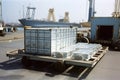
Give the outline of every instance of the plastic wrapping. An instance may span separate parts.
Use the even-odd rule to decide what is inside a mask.
[[[94,44],[82,43],[77,43],[77,44],[64,48],[59,50],[58,52],[54,52],[53,57],[60,58],[67,58],[75,60],[83,60],[87,61],[88,60],[92,57],[94,56],[92,55],[95,55],[98,51],[102,49],[102,45],[98,44]]]
[[[74,50],[71,45],[70,47],[68,47],[61,49],[57,52],[55,52],[53,53],[53,57],[60,58],[71,58],[72,52]]]
[[[89,60],[93,55],[95,53],[94,50],[82,49],[80,50],[74,51],[71,57],[71,59],[76,60]]]

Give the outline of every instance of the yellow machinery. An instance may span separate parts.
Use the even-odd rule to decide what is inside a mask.
[[[115,0],[115,7],[114,11],[112,15],[114,16],[112,17],[120,17],[120,8],[119,10],[120,6],[120,0]]]
[[[69,22],[69,12],[65,12],[64,22]]]
[[[55,22],[54,9],[54,8],[50,9],[49,8],[48,20],[48,21],[52,21]]]

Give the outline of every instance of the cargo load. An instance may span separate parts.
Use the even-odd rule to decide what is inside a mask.
[[[42,55],[45,56],[45,55],[47,56],[51,56],[53,52],[56,52],[63,48],[68,47],[72,45],[76,44],[76,28],[27,28],[29,29],[25,29],[25,43],[24,41],[25,45],[25,52],[28,54]]]
[[[98,44],[94,44],[82,43],[78,43],[74,45],[72,45],[70,46],[59,50],[58,52],[54,52],[53,55],[53,57],[58,58],[64,58],[76,60],[86,60],[86,61],[93,57],[98,51],[102,49],[102,45]]]

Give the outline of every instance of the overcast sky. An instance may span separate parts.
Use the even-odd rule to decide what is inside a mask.
[[[49,8],[54,8],[55,11],[54,11],[56,19],[57,20],[64,17],[64,12],[67,11],[69,12],[70,22],[76,22],[87,21],[88,13],[88,0],[2,0],[3,18],[6,23],[14,22],[18,22],[18,18],[19,19],[23,17],[23,7],[24,5],[24,10],[26,13],[26,8],[27,6],[36,7],[36,11],[35,18],[38,19],[47,19],[48,13]],[[116,0],[95,0],[95,7],[96,15],[94,16],[111,16],[111,15],[114,10],[114,1]]]

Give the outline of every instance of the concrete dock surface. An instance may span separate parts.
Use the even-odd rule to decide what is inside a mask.
[[[85,80],[119,80],[120,78],[120,51],[110,51],[110,49],[107,53],[101,60],[93,69],[89,74]]]
[[[21,31],[11,32],[6,32],[6,35],[4,36],[0,36],[0,41],[12,40],[24,38],[24,31],[20,30]]]
[[[0,37],[0,80],[119,80],[120,78],[120,51],[115,51],[109,50],[107,53],[99,62],[89,73],[88,75],[82,78],[78,78],[80,72],[79,72],[78,68],[74,69],[69,75],[65,75],[60,73],[58,73],[52,70],[50,67],[51,64],[47,63],[49,64],[39,66],[39,68],[35,68],[29,69],[24,68],[20,60],[21,59],[12,59],[12,60],[7,57],[6,56],[7,51],[15,50],[16,49],[20,49],[24,48],[23,32],[17,32],[15,33],[10,33],[4,37]],[[20,34],[21,33],[23,34]],[[16,37],[18,38],[15,38]],[[12,41],[9,41],[10,40]]]

